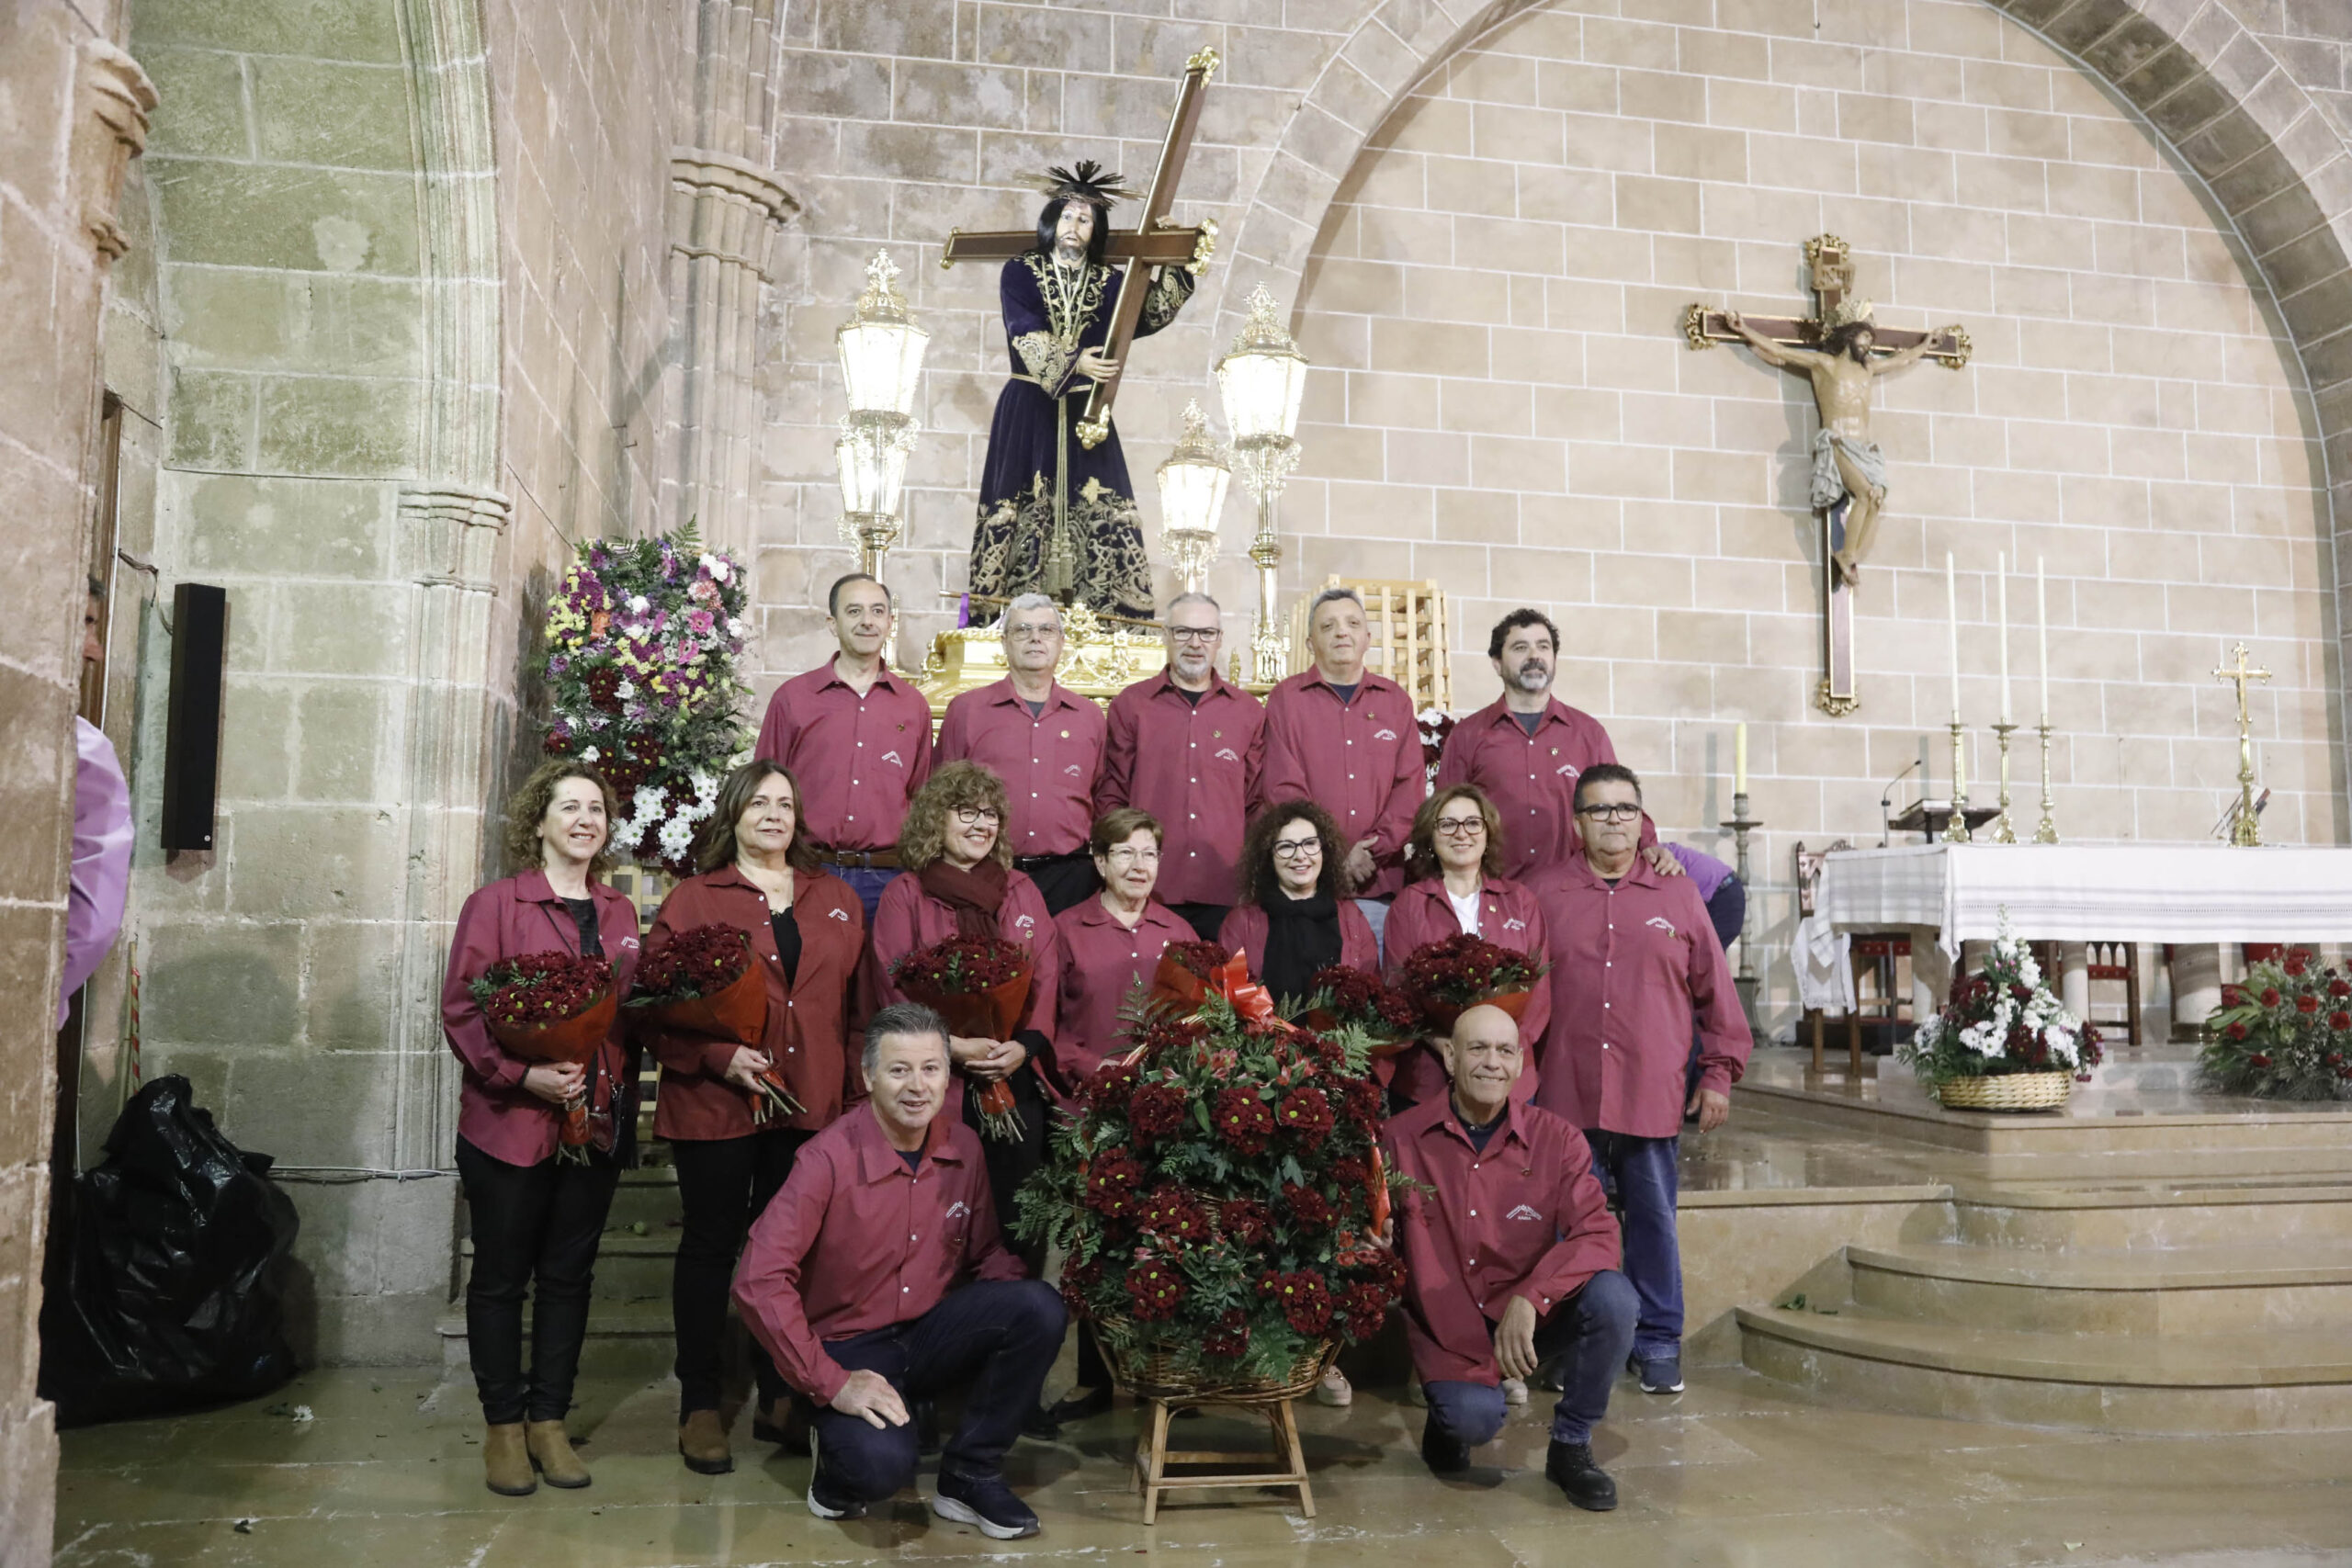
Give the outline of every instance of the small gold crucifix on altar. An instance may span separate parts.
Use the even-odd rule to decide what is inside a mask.
[[[1823,539],[1824,676],[1816,687],[1815,704],[1835,717],[1857,709],[1851,598],[1860,570],[1888,494],[1884,460],[1870,432],[1871,387],[1875,378],[1930,357],[1954,370],[1966,365],[1973,348],[1965,330],[1953,325],[1925,333],[1876,326],[1871,301],[1849,299],[1855,275],[1848,243],[1826,233],[1805,242],[1804,253],[1817,314],[1805,318],[1755,317],[1692,303],[1684,313],[1683,332],[1692,349],[1706,349],[1717,342],[1743,342],[1769,366],[1808,375],[1821,422],[1813,444],[1814,465],[1810,495]]]
[[[2235,683],[2239,733],[2239,798],[2233,811],[2231,842],[2239,847],[2259,847],[2261,843],[2255,790],[2256,777],[2252,747],[2248,682],[2257,680],[2267,682],[2271,677],[2268,671],[2248,667],[2248,649],[2241,641],[2233,649],[2234,667],[2226,664],[2212,672],[2219,679]]]

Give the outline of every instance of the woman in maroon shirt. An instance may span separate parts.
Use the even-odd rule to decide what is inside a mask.
[[[728,1434],[720,1415],[720,1355],[732,1274],[748,1229],[785,1181],[801,1147],[837,1115],[855,1087],[854,1055],[847,1047],[845,1009],[864,937],[863,907],[848,885],[820,869],[814,843],[800,831],[798,786],[791,773],[775,762],[755,760],[728,776],[695,847],[699,874],[678,884],[665,899],[646,942],[650,955],[680,932],[717,923],[746,932],[768,997],[764,1032],[757,1044],[655,1027],[645,1033],[662,1066],[653,1131],[670,1143],[684,1217],[672,1286],[676,1374],[681,1384],[679,1451],[689,1469],[712,1475],[732,1470]],[[760,1403],[752,1423],[755,1439],[782,1442],[790,1392],[765,1353],[753,1346],[752,1359]],[[755,1121],[756,1076],[773,1067],[804,1111]]]
[[[1220,927],[1219,940],[1227,949],[1246,955],[1250,973],[1281,1003],[1306,998],[1312,976],[1324,967],[1341,964],[1376,974],[1379,948],[1369,923],[1347,894],[1343,846],[1331,814],[1308,800],[1294,799],[1269,806],[1252,821],[1244,840],[1240,868],[1240,900]]]
[[[625,993],[639,955],[638,917],[628,899],[602,884],[616,804],[601,775],[584,763],[558,760],[538,767],[509,802],[504,847],[511,863],[531,868],[471,894],[458,917],[441,1001],[445,1038],[463,1066],[456,1159],[469,1209],[473,1252],[466,1303],[469,1348],[487,1428],[483,1448],[487,1485],[502,1495],[525,1495],[537,1489],[536,1470],[554,1486],[586,1487],[592,1479],[569,1444],[564,1424],[584,1337],[594,1259],[621,1167],[630,1153],[636,1103],[618,1023],[590,1065],[535,1064],[510,1054],[492,1038],[469,985],[500,960],[557,951],[611,962],[616,992]],[[586,1164],[557,1158],[564,1105],[586,1098],[592,1138]],[[536,1287],[530,1369],[523,1365],[523,1302]]]

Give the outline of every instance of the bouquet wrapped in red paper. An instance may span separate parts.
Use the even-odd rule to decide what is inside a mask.
[[[1178,1003],[1188,1010],[1198,1007],[1204,998],[1214,990],[1216,978],[1231,961],[1232,953],[1220,943],[1204,941],[1169,943],[1159,959],[1150,986],[1150,1000]]]
[[[1396,1054],[1417,1038],[1420,1018],[1408,998],[1374,975],[1348,965],[1331,965],[1317,972],[1310,982],[1310,995],[1298,1021],[1320,1032],[1351,1027],[1364,1033],[1374,1059]]]
[[[765,984],[758,973],[749,934],[731,925],[713,923],[679,931],[639,965],[632,996],[625,1005],[662,1026],[758,1047],[764,1034],[768,1004]],[[758,1076],[752,1108],[755,1122],[774,1115],[799,1115],[805,1111],[773,1064]]]
[[[1508,1012],[1515,1021],[1522,1017],[1533,982],[1546,973],[1546,966],[1538,960],[1465,933],[1424,945],[1407,956],[1401,971],[1402,988],[1434,1033],[1449,1033],[1460,1013],[1474,1005],[1493,1005]]]
[[[617,1009],[609,962],[550,951],[497,961],[469,985],[492,1038],[512,1054],[536,1063],[583,1065],[593,1061],[608,1037]],[[584,1162],[591,1134],[584,1095],[564,1104],[559,1156],[569,1162]]]
[[[891,979],[909,998],[939,1011],[954,1035],[1002,1042],[1011,1039],[1025,1007],[1032,976],[1031,961],[1024,946],[1001,938],[959,937],[910,952],[891,967]],[[1017,1140],[1023,1134],[1013,1095],[1006,1083],[996,1079],[975,1088],[984,1135],[1000,1140]]]

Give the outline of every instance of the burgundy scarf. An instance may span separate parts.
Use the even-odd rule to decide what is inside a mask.
[[[957,869],[943,857],[917,873],[923,892],[949,907],[956,915],[958,936],[989,938],[1001,935],[998,918],[1009,884],[1009,872],[993,859],[983,859],[967,870]]]

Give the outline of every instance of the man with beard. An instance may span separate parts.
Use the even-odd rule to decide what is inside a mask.
[[[1237,893],[1237,860],[1249,816],[1261,802],[1265,712],[1257,699],[1220,677],[1215,667],[1221,646],[1221,607],[1204,592],[1185,592],[1170,603],[1164,614],[1170,660],[1161,676],[1128,685],[1108,705],[1107,736],[1094,795],[1096,815],[1127,806],[1148,812],[1164,826],[1158,897],[1206,941],[1214,941]]]
[[[1853,503],[1845,522],[1845,545],[1832,558],[1839,579],[1850,586],[1858,582],[1859,562],[1868,548],[1887,497],[1885,459],[1870,434],[1871,383],[1875,378],[1916,364],[1938,343],[1948,343],[1962,330],[1955,325],[1932,331],[1912,346],[1873,360],[1875,332],[1867,300],[1845,313],[1832,312],[1820,351],[1779,344],[1747,326],[1739,310],[1724,310],[1724,321],[1769,365],[1809,375],[1821,425],[1815,437],[1810,503],[1816,511],[1832,508],[1844,497]]]

